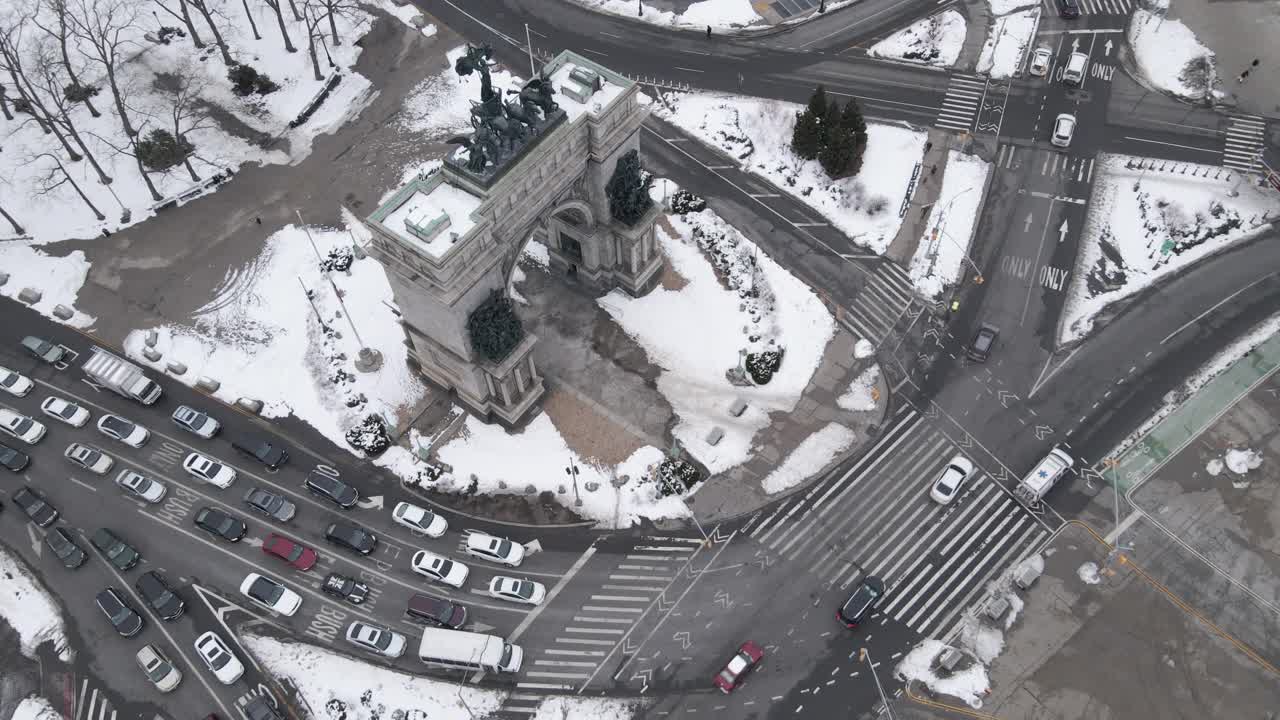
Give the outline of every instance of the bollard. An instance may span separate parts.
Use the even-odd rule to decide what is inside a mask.
[[[220,387],[220,383],[217,381],[207,376],[198,376],[195,387],[208,393],[215,393]]]
[[[263,401],[254,398],[242,397],[235,400],[235,405],[240,408],[254,414],[260,414],[264,406]]]
[[[154,348],[158,341],[158,331],[151,329],[145,333],[145,345],[150,348]]]
[[[65,321],[70,319],[74,316],[75,312],[74,310],[62,304],[57,304],[51,313],[57,318]]]
[[[18,296],[18,300],[29,305],[33,305],[39,302],[42,298],[42,294],[38,289],[28,287],[22,289]]]
[[[142,354],[149,362],[159,362],[162,356],[161,353],[150,347],[144,347],[142,350]]]

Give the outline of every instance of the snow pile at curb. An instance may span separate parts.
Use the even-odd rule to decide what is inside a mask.
[[[82,250],[76,250],[62,257],[52,256],[29,243],[11,241],[0,244],[0,270],[10,275],[9,279],[0,289],[0,295],[16,299],[25,287],[35,288],[42,293],[42,300],[30,307],[50,319],[79,328],[91,327],[97,319],[78,310],[68,322],[53,316],[53,309],[60,304],[73,309],[79,291],[84,284],[91,266]]]
[[[345,432],[373,413],[394,422],[425,396],[425,386],[409,367],[403,329],[388,304],[395,302],[382,265],[372,258],[354,261],[347,273],[331,272],[334,283],[345,293],[344,301],[364,342],[382,353],[382,368],[366,374],[353,367],[359,346],[328,281],[324,277],[307,235],[307,229],[322,254],[332,249],[350,248],[351,238],[345,230],[288,226],[271,235],[259,257],[196,314],[193,326],[175,324],[156,327],[162,360],[151,364],[142,354],[146,332],[133,330],[122,343],[127,354],[139,363],[162,371],[168,361],[183,362],[189,371],[175,378],[190,385],[202,374],[223,383],[214,396],[228,404],[243,396],[263,401],[263,417],[276,418],[293,414],[340,447],[348,447]],[[349,224],[357,236],[367,241],[363,227],[349,217]],[[255,371],[264,367],[274,369],[269,373]],[[318,309],[325,327],[315,317]]]
[[[974,709],[982,707],[982,699],[989,691],[989,683],[985,667],[980,663],[974,663],[964,669],[943,677],[933,671],[932,663],[948,646],[937,640],[925,639],[903,658],[895,669],[895,677],[906,682],[916,681],[922,683],[933,692],[958,698]]]
[[[797,113],[804,108],[797,104],[724,94],[665,92],[652,112],[741,162],[742,168],[762,177],[808,206],[860,245],[877,254],[884,254],[901,224],[898,211],[915,165],[922,160],[927,134],[896,126],[868,123],[868,140],[862,172],[855,177],[831,181],[817,160],[804,161],[789,149]]]
[[[660,10],[648,5],[643,5],[643,13],[639,12],[635,0],[571,0],[575,3],[595,11],[624,16],[633,20],[638,19],[649,24],[702,30],[709,25],[715,30],[737,29],[763,23],[763,18],[755,11],[751,0],[694,0],[682,13]]]
[[[645,701],[603,697],[599,698],[581,697],[549,696],[540,703],[535,714],[531,720],[623,720],[634,716],[639,708],[646,704]]]
[[[1236,474],[1243,475],[1261,466],[1263,459],[1262,455],[1256,451],[1249,449],[1238,449],[1232,448],[1226,453],[1225,464],[1230,471]]]
[[[1033,40],[1039,21],[1041,10],[1040,5],[995,17],[976,67],[978,73],[988,74],[993,78],[1003,78],[1012,76],[1020,67],[1024,56]]]
[[[930,210],[924,234],[911,261],[909,271],[914,285],[922,294],[936,299],[957,282],[963,272],[991,164],[977,157],[949,150],[939,197]]]
[[[847,390],[837,400],[837,404],[840,408],[853,412],[866,412],[874,410],[878,404],[873,392],[879,379],[880,371],[878,365],[872,365],[865,370],[851,382]]]
[[[809,436],[787,456],[784,461],[762,480],[762,488],[769,494],[774,494],[793,487],[814,475],[851,446],[856,437],[852,430],[833,421]]]
[[[22,699],[14,711],[10,720],[59,720],[63,717],[46,699],[40,696],[34,695]]]
[[[0,614],[19,636],[22,655],[35,659],[37,648],[47,641],[52,643],[60,659],[67,663],[73,659],[75,653],[70,648],[59,606],[52,596],[29,571],[21,559],[6,549],[0,547]]]
[[[870,56],[907,61],[939,67],[950,67],[955,63],[962,48],[966,32],[966,24],[963,16],[955,10],[948,10],[922,19],[878,42],[867,51]]]
[[[668,264],[688,282],[677,291],[658,287],[639,299],[616,290],[596,301],[646,352],[651,362],[663,368],[656,385],[680,419],[672,432],[685,448],[714,475],[744,462],[750,456],[754,434],[769,425],[769,412],[791,412],[800,398],[835,331],[835,321],[815,293],[710,210],[669,218],[680,237],[672,239],[660,223],[657,236]],[[780,368],[766,385],[738,387],[727,381],[725,372],[740,365],[739,351],[753,343],[748,331],[755,324],[740,293],[724,288],[712,264],[694,241],[694,231],[699,228],[705,233],[723,233],[733,238],[733,245],[754,259],[763,284],[774,294],[772,318],[768,318],[773,338],[786,351]],[[738,396],[748,401],[747,410],[736,418],[727,411]],[[726,434],[715,447],[705,441],[713,427],[721,427]]]
[[[305,643],[285,642],[272,638],[247,634],[240,639],[271,676],[290,680],[311,710],[327,712],[326,717],[342,717],[346,720],[375,720],[379,718],[425,716],[435,720],[467,720],[496,711],[505,699],[506,692],[453,683],[386,669]]]
[[[873,356],[876,350],[875,345],[867,339],[860,339],[855,343],[854,354],[855,359],[864,359]]]
[[[1077,569],[1077,575],[1081,581],[1092,586],[1101,583],[1101,577],[1099,573],[1099,568],[1097,564],[1092,562],[1086,562]]]
[[[1082,339],[1092,331],[1095,317],[1110,304],[1139,293],[1159,280],[1222,249],[1265,231],[1269,226],[1261,222],[1263,213],[1280,213],[1280,201],[1271,191],[1243,181],[1237,171],[1199,165],[1165,163],[1122,155],[1100,154],[1095,167],[1095,181],[1076,265],[1060,325],[1060,344]],[[1232,190],[1238,191],[1238,197],[1229,197]]]
[[[1182,21],[1166,18],[1164,9],[1153,11],[1139,8],[1134,11],[1128,30],[1128,41],[1139,70],[1146,79],[1157,89],[1194,102],[1204,102],[1223,96],[1214,53],[1199,42],[1193,32]]]

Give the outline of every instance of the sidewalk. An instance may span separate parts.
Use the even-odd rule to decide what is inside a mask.
[[[910,267],[911,260],[927,225],[929,210],[938,198],[950,150],[953,144],[960,144],[959,139],[952,133],[930,128],[928,142],[933,144],[924,155],[920,170],[920,175],[909,206],[897,233],[884,255],[905,267]],[[930,170],[934,167],[938,168],[936,174]]]
[[[774,422],[757,436],[753,456],[745,463],[711,478],[688,500],[688,505],[702,525],[718,522],[754,511],[786,495],[805,490],[872,439],[867,433],[868,427],[882,423],[889,408],[889,391],[882,371],[878,384],[879,394],[876,410],[856,413],[839,408],[836,401],[865,369],[876,362],[874,357],[859,360],[854,357],[855,338],[841,327],[827,347],[820,365],[811,379],[795,409],[782,418],[774,418]],[[855,444],[827,466],[786,491],[770,495],[761,487],[761,482],[807,438],[833,421],[855,431]]]
[[[966,17],[966,36],[959,55],[953,67],[956,70],[974,72],[989,33],[992,16],[988,0],[970,0],[958,9]]]

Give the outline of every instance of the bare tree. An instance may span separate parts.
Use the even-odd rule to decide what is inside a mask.
[[[9,106],[9,102],[7,96],[7,89],[2,85],[0,85],[0,107],[6,120],[13,121],[14,117],[11,112]]]
[[[0,69],[8,72],[20,99],[45,134],[54,134],[62,145],[70,160],[74,162],[83,159],[70,145],[56,123],[51,120],[49,112],[38,95],[32,91],[22,61],[22,41],[26,18],[10,19],[8,24],[0,28]]]
[[[286,51],[291,53],[297,51],[292,42],[287,31],[281,8],[281,0],[263,0],[274,12],[276,16],[281,34],[284,41]]]
[[[186,0],[188,4],[196,8],[204,18],[212,33],[215,39],[215,43],[220,51],[224,64],[229,67],[234,63],[234,59],[230,56],[228,47],[219,30],[216,23],[214,22],[213,13],[208,5],[208,0]],[[255,26],[254,31],[256,37],[257,33]]]
[[[347,17],[355,16],[359,11],[358,3],[353,0],[319,0],[325,10],[329,25],[332,43],[336,47],[342,43],[336,25],[336,17],[340,16]]]
[[[167,13],[181,21],[186,28],[194,44],[197,49],[203,49],[205,44],[199,35],[192,21],[188,7],[188,0],[177,0],[178,4],[177,11],[161,0],[153,0],[155,4]]]
[[[106,220],[105,215],[97,208],[83,191],[63,165],[60,158],[50,152],[41,152],[29,158],[29,163],[44,159],[50,160],[52,164],[45,173],[36,180],[37,184],[36,195],[45,195],[51,193],[64,184],[69,184],[93,212],[99,221]]]
[[[242,3],[251,28],[254,36],[254,40],[261,40],[261,35],[258,30],[251,11],[248,4],[248,0],[242,0]]]
[[[114,152],[132,157],[143,180],[153,200],[157,202],[163,199],[152,181],[148,171],[141,161],[138,152],[138,139],[136,135],[127,137],[128,145],[122,146],[117,144],[110,138],[90,133],[96,139],[113,148]]]
[[[323,31],[319,27],[328,15],[325,6],[325,0],[303,0],[304,25],[306,30],[309,55],[312,62],[315,80],[320,81],[324,79],[318,60],[316,49],[317,40],[323,43]]]
[[[179,144],[189,146],[192,150],[183,154],[182,161],[194,183],[202,180],[192,166],[191,160],[195,153],[195,147],[187,138],[188,133],[210,127],[210,121],[206,104],[201,98],[206,84],[198,70],[189,66],[181,68],[175,74],[163,76],[163,80],[173,85],[172,101],[166,119],[169,125],[169,131]]]
[[[87,57],[99,63],[104,71],[125,133],[131,137],[137,133],[130,121],[116,72],[122,60],[120,52],[134,43],[130,38],[130,32],[136,24],[138,7],[132,0],[72,0],[70,16],[73,35],[81,40],[79,49]]]
[[[68,50],[68,40],[70,36],[70,24],[66,0],[45,0],[42,5],[52,17],[52,22],[43,25],[37,12],[32,18],[33,23],[57,42],[61,63],[72,87],[78,91],[83,102],[94,118],[101,117],[100,113],[93,104],[91,98],[93,93],[81,82],[74,66],[71,61]]]
[[[45,43],[35,48],[33,62],[35,71],[24,76],[31,96],[39,99],[51,123],[57,125],[73,139],[96,172],[102,184],[110,184],[113,180],[104,170],[82,138],[70,116],[71,102],[63,92],[65,78],[59,71],[61,67],[54,58],[54,50]]]
[[[25,229],[0,205],[0,216],[3,216],[6,221],[12,226],[16,235],[25,235]]]
[[[295,0],[288,0],[288,3],[295,21],[303,21],[303,16],[299,12]]]

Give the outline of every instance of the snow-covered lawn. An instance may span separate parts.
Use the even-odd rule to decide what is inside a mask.
[[[1028,9],[1012,12],[994,17],[989,33],[976,66],[977,72],[988,74],[993,78],[1002,78],[1011,76],[1018,70],[1033,39],[1040,19],[1041,7],[1037,5]]]
[[[791,488],[814,475],[851,446],[856,437],[852,430],[842,425],[832,422],[810,435],[785,458],[783,462],[762,480],[762,486],[766,493],[773,494]]]
[[[841,408],[853,412],[867,412],[875,409],[877,402],[874,391],[880,376],[880,370],[878,365],[871,365],[852,381],[849,387],[837,400],[837,405]]]
[[[22,654],[29,658],[35,658],[37,648],[47,641],[52,643],[62,661],[70,661],[74,654],[68,643],[60,608],[51,595],[28,570],[25,564],[8,550],[0,547],[0,614],[19,636]]]
[[[265,96],[235,97],[224,64],[203,18],[192,8],[193,20],[207,47],[197,51],[190,37],[173,37],[168,45],[153,43],[142,36],[157,29],[150,4],[123,2],[112,18],[123,25],[117,79],[124,90],[131,121],[143,137],[154,128],[172,129],[176,78],[191,78],[185,93],[199,98],[265,136],[284,136],[289,142],[269,151],[225,131],[194,102],[187,111],[199,115],[183,121],[181,130],[196,147],[191,162],[200,179],[253,162],[270,163],[297,162],[309,152],[312,137],[336,128],[362,109],[373,96],[369,81],[347,69],[354,66],[362,50],[356,42],[368,29],[373,17],[353,4],[351,13],[336,17],[340,45],[325,37],[329,57],[345,75],[323,105],[306,123],[293,130],[287,126],[319,91],[324,82],[315,80],[303,25],[285,7],[284,22],[298,52],[286,53],[275,16],[265,3],[249,4],[262,39],[254,40],[241,3],[234,0],[209,0],[210,9],[233,59],[267,74],[280,88]],[[0,178],[0,203],[35,241],[44,242],[98,235],[103,228],[115,229],[150,218],[156,201],[144,183],[124,133],[102,66],[81,61],[80,41],[73,41],[70,53],[82,81],[100,89],[91,101],[102,114],[94,119],[84,105],[72,106],[70,116],[85,144],[113,182],[104,186],[87,159],[72,163],[54,137],[43,133],[29,115],[18,114],[16,120],[0,122]],[[196,182],[181,163],[165,172],[149,173],[159,195],[166,198],[188,189]],[[34,51],[38,34],[30,25],[21,51],[30,56]],[[65,179],[56,168],[59,160],[71,179],[45,193],[40,190]],[[323,49],[316,47],[323,74],[330,72]],[[8,223],[0,220],[0,237],[16,234]],[[105,219],[101,220],[77,192],[77,187]],[[164,25],[181,26],[176,18],[164,15]],[[122,13],[136,14],[132,22],[122,23]],[[130,210],[129,221],[122,220],[123,208]],[[28,68],[40,64],[27,56]],[[17,95],[10,87],[9,102]]]
[[[873,45],[867,52],[871,56],[915,62],[940,67],[949,67],[954,64],[962,48],[966,32],[966,24],[963,16],[955,10],[948,10],[920,20]]]
[[[169,361],[179,361],[190,368],[177,379],[192,385],[199,376],[207,376],[223,383],[214,396],[229,403],[245,396],[264,401],[263,417],[275,418],[291,414],[306,422],[339,446],[346,447],[343,432],[371,412],[395,422],[398,414],[413,407],[424,396],[425,387],[408,365],[403,331],[389,305],[394,299],[382,266],[372,258],[352,262],[349,276],[342,272],[331,273],[363,341],[383,354],[382,368],[368,374],[356,371],[353,363],[360,347],[308,240],[307,230],[324,257],[333,249],[350,249],[351,237],[345,229],[305,228],[289,225],[270,237],[258,258],[226,279],[221,293],[198,312],[192,325],[173,324],[155,328],[160,339],[155,348],[164,355],[158,364],[143,358],[146,332],[132,331],[123,344],[127,354],[140,363],[163,369]],[[348,217],[351,228],[362,242],[367,242],[367,231]],[[316,317],[317,309],[330,332],[326,332]]]
[[[641,701],[615,698],[604,698],[549,696],[541,702],[532,720],[627,720],[635,715]]]
[[[454,63],[467,52],[464,45],[448,51],[446,61],[439,71],[420,81],[404,100],[404,106],[398,121],[400,128],[407,133],[421,133],[434,138],[444,138],[448,135],[471,132],[470,118],[471,102],[480,96],[481,80],[477,72],[462,77],[454,71]],[[517,88],[519,79],[507,70],[494,68],[490,77],[495,88]]]
[[[885,252],[902,222],[898,212],[916,163],[922,160],[927,134],[898,126],[868,123],[868,142],[861,174],[832,182],[817,161],[802,161],[789,149],[796,115],[803,108],[797,104],[732,95],[708,93],[665,93],[653,107],[654,112],[739,161],[743,168],[759,175],[807,205],[859,244],[878,254]],[[827,95],[832,102],[837,96]]]
[[[1134,11],[1128,30],[1128,41],[1139,70],[1155,88],[1188,100],[1202,102],[1222,95],[1214,53],[1199,42],[1193,32],[1180,21],[1165,17],[1165,9],[1150,10],[1139,8]]]
[[[1280,199],[1270,190],[1257,187],[1235,171],[1200,165],[1177,164],[1178,173],[1149,168],[1151,160],[1120,155],[1100,154],[1096,164],[1096,177],[1076,266],[1060,326],[1059,342],[1080,340],[1091,332],[1095,316],[1111,303],[1127,298],[1165,277],[1224,248],[1266,230],[1266,225],[1250,221],[1268,212],[1273,219],[1280,210]],[[1229,197],[1233,188],[1238,191],[1238,197]],[[1166,164],[1155,160],[1156,169]]]
[[[925,232],[912,259],[909,271],[914,285],[925,296],[937,298],[960,278],[966,262],[966,258],[976,225],[978,209],[982,201],[986,180],[992,165],[974,156],[950,150],[939,196],[931,209]]]
[[[754,9],[752,0],[703,0],[691,3],[686,10],[680,13],[658,9],[643,3],[643,13],[639,12],[636,0],[572,0],[576,3],[596,11],[619,15],[649,23],[659,25],[701,30],[709,26],[716,30],[736,29],[763,23],[763,19]]]
[[[677,291],[659,287],[639,299],[616,290],[597,301],[646,351],[651,362],[663,368],[656,385],[670,403],[679,421],[672,431],[683,447],[715,474],[744,462],[750,456],[754,435],[769,424],[769,413],[792,411],[820,362],[825,348],[835,331],[834,319],[809,287],[789,273],[709,209],[670,218],[680,237],[672,238],[659,224],[657,235],[667,261],[688,283]],[[766,385],[747,387],[732,386],[724,374],[740,364],[739,350],[765,350],[771,341],[786,351],[779,370]],[[725,288],[698,243],[699,236],[729,270],[727,275],[742,283],[736,291]],[[728,410],[739,396],[749,404],[740,417],[734,417]],[[714,427],[724,428],[725,436],[714,447],[705,440]],[[749,270],[753,257],[756,271]]]
[[[28,241],[11,240],[6,242],[0,241],[0,271],[10,275],[7,283],[0,287],[0,295],[16,299],[23,289],[29,287],[42,292],[42,300],[31,307],[46,316],[52,318],[53,309],[60,304],[76,311],[67,324],[82,328],[91,326],[97,318],[75,309],[76,298],[87,277],[90,265],[83,251],[77,250],[63,257],[51,256]]]

